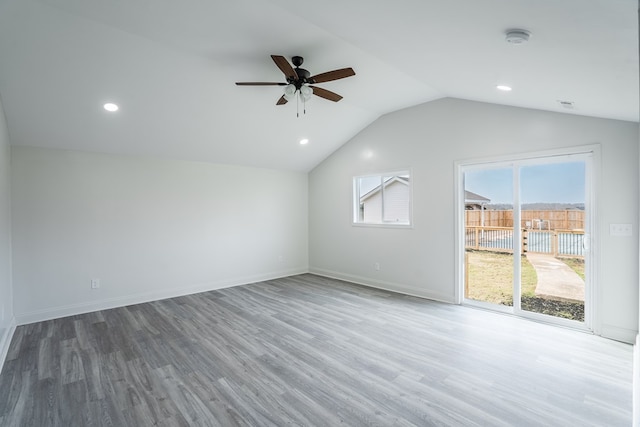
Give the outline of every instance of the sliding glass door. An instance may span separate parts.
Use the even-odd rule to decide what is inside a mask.
[[[586,199],[586,160],[558,159],[558,161],[523,165],[519,166],[520,194],[520,209],[523,250],[527,262],[520,275],[520,307],[523,311],[583,322],[584,318],[586,284],[585,267],[589,252],[585,250],[585,224],[587,220]]]
[[[472,168],[464,172],[465,223],[465,258],[466,278],[464,290],[465,299],[479,303],[508,307],[513,306],[514,262],[514,235],[512,211],[513,203],[513,172],[511,167],[496,167],[487,164],[486,167]]]
[[[580,153],[530,158],[507,161],[461,165],[459,171],[460,191],[459,200],[464,200],[464,213],[460,216],[464,255],[459,257],[461,264],[461,297],[462,303],[578,327],[589,327],[588,315],[591,302],[590,247],[591,180],[590,175],[592,153]]]

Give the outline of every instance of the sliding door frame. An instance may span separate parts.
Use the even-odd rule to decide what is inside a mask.
[[[596,200],[600,178],[601,149],[599,144],[593,144],[546,151],[530,152],[511,155],[459,160],[454,163],[455,211],[455,303],[464,304],[465,268],[465,225],[464,170],[475,167],[492,166],[513,168],[514,193],[519,193],[519,175],[520,163],[534,164],[541,160],[576,155],[590,155],[590,161],[585,161],[585,188],[587,192],[585,196],[586,221],[585,226],[585,238],[588,244],[588,261],[585,265],[585,273],[589,283],[585,290],[585,316],[584,323],[556,318],[540,314],[523,311],[520,307],[520,287],[514,290],[514,307],[509,307],[473,301],[472,306],[515,315],[536,321],[553,323],[562,326],[588,330],[600,335],[601,325],[600,313],[601,295],[599,281],[599,232]],[[520,209],[515,209],[520,200],[514,200],[514,225],[520,223]],[[514,261],[514,277],[520,277],[520,263]],[[514,239],[521,240],[521,227],[514,227]]]

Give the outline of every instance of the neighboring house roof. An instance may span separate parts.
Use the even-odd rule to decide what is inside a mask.
[[[465,190],[465,204],[475,203],[479,204],[486,203],[490,202],[491,200],[485,197],[472,192],[467,190]]]
[[[384,181],[384,186],[385,188],[394,183],[394,182],[398,182],[408,186],[409,182],[409,178],[398,176],[393,176]],[[367,199],[378,193],[381,189],[380,184],[365,194],[360,197],[360,202],[364,202]]]

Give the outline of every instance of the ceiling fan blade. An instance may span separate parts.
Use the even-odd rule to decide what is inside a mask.
[[[282,71],[288,80],[297,80],[298,77],[296,72],[294,69],[285,57],[276,55],[271,55],[271,57],[280,70]]]
[[[286,83],[266,82],[236,82],[236,85],[245,86],[269,86],[274,85],[281,86],[285,86],[288,84]]]
[[[342,96],[337,94],[337,93],[332,92],[325,89],[313,86],[308,86],[313,89],[313,94],[326,99],[329,100],[336,102],[340,101],[343,97]]]
[[[281,98],[279,98],[276,104],[277,105],[283,105],[287,103],[288,102],[286,98],[283,96],[285,95],[281,96]]]
[[[323,73],[313,76],[308,79],[310,83],[319,83],[336,80],[356,75],[352,68],[344,68],[340,69],[331,71]]]

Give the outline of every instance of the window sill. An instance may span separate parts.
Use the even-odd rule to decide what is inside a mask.
[[[356,227],[375,228],[383,228],[406,229],[413,229],[413,224],[405,223],[399,223],[401,224],[395,223],[358,223],[352,222],[352,226]]]

